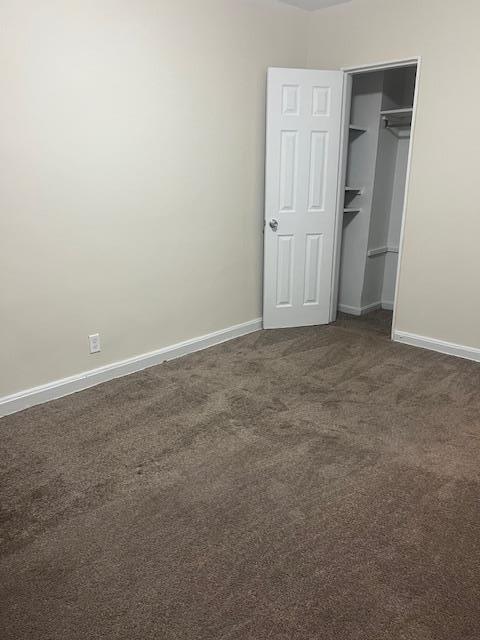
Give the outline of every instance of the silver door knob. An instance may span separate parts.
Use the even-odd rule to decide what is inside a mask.
[[[276,219],[272,219],[269,223],[270,228],[275,232],[277,231],[278,227],[278,222]]]

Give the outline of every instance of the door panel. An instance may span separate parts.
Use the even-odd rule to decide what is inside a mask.
[[[297,176],[298,165],[297,146],[298,132],[294,131],[281,131],[281,138],[280,176],[280,212],[295,212],[295,201],[297,193]]]
[[[326,176],[326,172],[328,145],[328,133],[323,131],[313,131],[311,135],[309,187],[309,203],[308,212],[324,212],[325,208]]]
[[[306,257],[305,280],[305,286],[304,305],[318,305],[320,300],[320,274],[322,262],[323,246],[323,234],[308,234],[306,238]]]
[[[334,242],[337,205],[343,76],[343,72],[288,69],[269,69],[267,99],[266,197],[265,212],[264,317],[264,328],[312,325],[329,323],[333,265]]]
[[[277,307],[292,307],[293,275],[294,253],[294,236],[278,235],[277,256],[278,254],[277,277],[277,299],[276,301]]]

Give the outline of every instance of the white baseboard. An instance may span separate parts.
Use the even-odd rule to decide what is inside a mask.
[[[128,375],[133,373],[162,363],[230,340],[262,329],[262,318],[253,320],[160,349],[155,351],[137,356],[63,379],[54,381],[43,385],[0,398],[0,417],[20,411],[29,407],[68,395],[116,378]]]
[[[469,347],[431,338],[418,335],[402,331],[394,330],[392,337],[394,341],[425,349],[431,350],[445,354],[475,361],[480,363],[480,348]]]
[[[374,310],[381,309],[393,311],[394,306],[394,302],[388,302],[380,301],[364,306],[360,307],[356,307],[352,306],[339,304],[338,306],[338,310],[344,313],[357,316],[361,316],[369,312]]]
[[[377,302],[365,306],[359,307],[352,306],[339,304],[338,306],[338,310],[344,313],[352,315],[359,316],[363,315],[371,311],[378,309],[382,307],[382,302]]]

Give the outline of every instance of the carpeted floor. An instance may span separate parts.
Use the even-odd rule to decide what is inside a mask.
[[[92,639],[159,640],[477,640],[480,636],[480,365],[389,342],[387,315],[378,312],[366,320],[340,319],[335,326],[261,332],[0,420],[1,484],[0,635],[2,639],[88,640]]]

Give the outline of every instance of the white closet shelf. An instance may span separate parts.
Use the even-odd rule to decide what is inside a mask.
[[[362,127],[352,124],[350,124],[349,127],[350,131],[361,133],[365,133],[367,130],[366,128]]]
[[[382,116],[403,116],[413,114],[413,110],[412,106],[407,108],[401,108],[397,109],[383,110],[380,112]]]
[[[352,193],[358,193],[362,191],[362,188],[360,187],[355,187],[345,186],[345,191]]]
[[[413,108],[407,107],[409,108],[402,108],[386,110],[381,110],[381,116],[384,122],[387,129],[403,128],[412,126],[411,125],[413,114]]]
[[[362,210],[359,208],[347,208],[349,207],[343,209],[344,213],[352,214],[357,213],[358,213]]]

